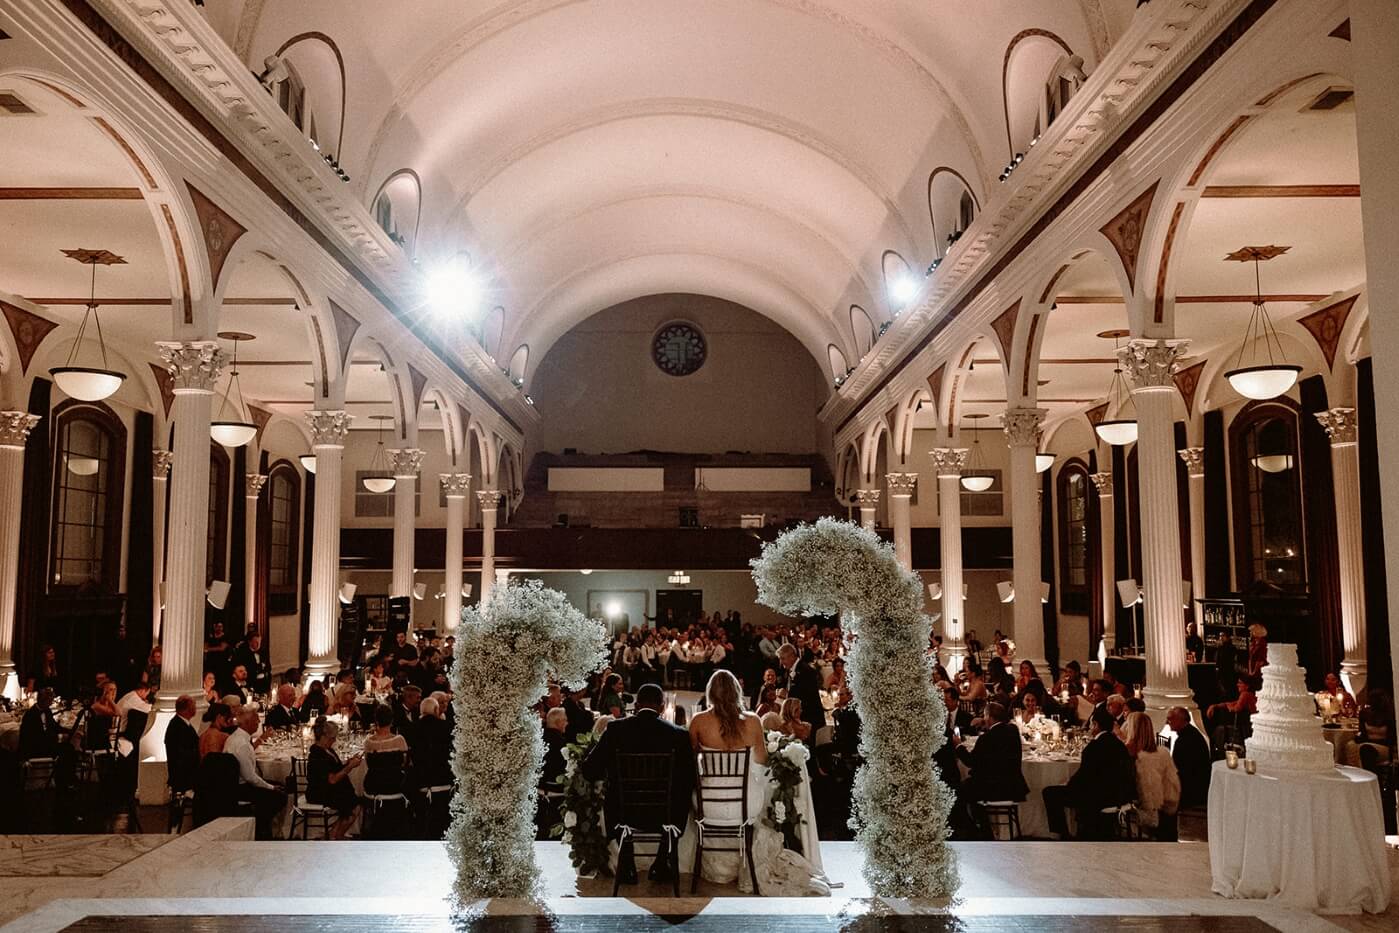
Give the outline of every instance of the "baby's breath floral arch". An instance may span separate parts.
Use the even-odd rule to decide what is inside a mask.
[[[783,614],[839,615],[850,647],[846,672],[861,721],[860,753],[864,761],[855,778],[851,822],[865,856],[865,876],[875,896],[913,898],[951,896],[958,885],[954,855],[946,843],[953,794],[935,775],[933,755],[944,743],[945,708],[934,692],[929,655],[930,621],[922,612],[921,579],[898,563],[893,549],[871,532],[846,521],[823,519],[785,532],[751,562],[760,602]]]
[[[455,888],[458,898],[533,897],[539,894],[539,870],[534,859],[536,789],[544,751],[539,720],[530,707],[545,693],[550,677],[579,690],[605,659],[606,633],[601,623],[587,618],[569,603],[564,594],[533,581],[494,588],[484,606],[467,608],[456,632],[456,656],[471,662],[454,664],[451,675],[456,723],[453,768],[459,788],[452,801],[452,820],[446,842],[457,871]]]

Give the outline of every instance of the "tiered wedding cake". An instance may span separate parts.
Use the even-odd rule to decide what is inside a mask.
[[[1267,665],[1262,670],[1262,686],[1257,699],[1258,712],[1252,717],[1252,735],[1246,742],[1247,755],[1258,762],[1260,768],[1273,771],[1325,771],[1334,768],[1333,748],[1323,737],[1321,720],[1316,716],[1314,700],[1304,683],[1305,670],[1297,665],[1297,647],[1291,644],[1268,644]]]

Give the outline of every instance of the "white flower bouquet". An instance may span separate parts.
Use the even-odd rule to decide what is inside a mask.
[[[802,817],[797,801],[797,795],[810,754],[804,743],[798,739],[770,731],[767,736],[769,780],[773,789],[766,815],[766,823],[782,834],[785,848],[803,852],[799,831]]]
[[[564,773],[557,780],[564,794],[560,803],[561,822],[551,827],[550,834],[570,846],[570,860],[578,875],[610,874],[608,841],[603,830],[603,808],[605,796],[605,782],[588,780],[582,773],[580,765],[599,738],[594,732],[578,734],[576,741],[566,746],[564,752],[567,765]]]

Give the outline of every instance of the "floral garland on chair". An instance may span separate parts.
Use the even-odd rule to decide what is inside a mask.
[[[451,800],[452,822],[445,839],[457,872],[454,891],[460,900],[495,897],[528,898],[539,894],[539,869],[534,859],[535,815],[538,801],[537,788],[544,750],[540,720],[530,706],[545,692],[550,676],[577,690],[604,661],[607,637],[601,624],[582,615],[562,593],[529,581],[494,588],[484,605],[464,609],[462,625],[456,629],[458,657],[474,658],[475,664],[455,663],[451,672],[456,728],[452,765],[460,790]]]
[[[769,780],[773,787],[771,800],[765,814],[767,823],[782,834],[785,848],[804,854],[799,831],[803,818],[796,799],[811,752],[800,739],[773,731],[766,734],[768,758]]]
[[[847,673],[862,725],[859,751],[865,762],[856,773],[852,797],[851,825],[865,857],[864,875],[876,897],[944,897],[957,888],[956,860],[946,841],[953,795],[934,773],[933,755],[945,740],[946,713],[932,686],[932,662],[927,653],[931,623],[922,612],[922,585],[919,577],[899,564],[892,548],[873,533],[848,522],[827,518],[791,529],[766,546],[752,564],[759,602],[785,614],[840,615],[850,644]]]
[[[561,786],[563,795],[559,807],[562,820],[550,828],[550,835],[570,847],[570,860],[578,875],[610,875],[608,841],[603,829],[603,809],[605,797],[605,782],[590,780],[582,774],[581,764],[598,740],[596,732],[580,733],[574,742],[565,747],[566,770],[555,781]]]

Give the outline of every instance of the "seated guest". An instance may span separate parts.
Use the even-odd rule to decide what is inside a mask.
[[[245,670],[246,684],[253,693],[264,694],[271,690],[271,672],[262,643],[262,635],[255,627],[247,633],[245,640],[233,651],[232,662],[235,667],[242,666]]]
[[[410,747],[414,744],[414,731],[421,717],[422,689],[415,684],[410,684],[404,687],[399,698],[394,704],[394,730],[403,737]]]
[[[381,704],[375,707],[373,716],[374,730],[366,739],[363,747],[369,769],[364,782],[365,792],[369,794],[390,794],[401,793],[403,789],[405,764],[409,747],[404,737],[393,732],[394,710],[386,705]]]
[[[84,740],[84,749],[89,750],[106,750],[112,748],[112,734],[119,714],[117,708],[117,684],[113,681],[107,680],[101,686],[99,694],[90,705]]]
[[[1014,718],[1017,725],[1028,725],[1043,715],[1039,702],[1038,696],[1035,692],[1031,691],[1023,694],[1020,698],[1020,709]]]
[[[761,687],[757,704],[754,713],[761,719],[769,713],[777,713],[780,717],[781,705],[777,696],[778,689],[775,683],[766,683]]]
[[[961,782],[960,770],[957,763],[957,741],[960,737],[959,717],[965,714],[961,712],[959,693],[956,687],[948,686],[943,689],[944,703],[947,710],[947,716],[944,729],[945,735],[945,742],[933,756],[941,780],[955,791],[959,789]],[[969,714],[966,722],[970,722]]]
[[[61,741],[61,729],[51,709],[54,699],[54,690],[50,687],[43,687],[38,692],[35,704],[26,711],[21,720],[18,748],[21,760],[26,761],[36,758],[56,758]]]
[[[264,724],[266,728],[283,730],[294,728],[302,723],[300,711],[296,708],[296,687],[290,684],[283,683],[277,689],[277,703],[266,714]]]
[[[962,707],[960,693],[956,686],[947,686],[942,689],[945,704],[948,710],[949,720],[949,726],[957,731],[958,735],[968,735],[973,733],[973,717],[970,711]]]
[[[262,778],[257,769],[253,738],[259,727],[258,712],[245,707],[238,716],[237,727],[226,741],[223,751],[236,759],[239,767],[239,786],[240,800],[252,802],[256,824],[256,839],[261,840],[271,840],[271,820],[285,807],[286,795],[280,788]]]
[[[385,672],[385,661],[380,657],[374,661],[366,678],[366,691],[372,694],[386,694],[392,689],[393,679]]]
[[[775,690],[779,687],[777,670],[774,666],[763,669],[762,678],[757,689],[750,697],[750,707],[756,708],[760,703],[763,691],[770,686]],[[774,649],[774,657],[776,657],[776,649]]]
[[[169,722],[164,737],[164,744],[167,755],[167,782],[173,794],[178,795],[194,787],[200,758],[198,733],[191,723],[196,711],[195,700],[185,694],[176,699],[175,715]]]
[[[206,670],[203,677],[202,688],[206,705],[217,702],[222,698],[217,687],[217,678],[215,674],[212,670]]]
[[[1104,701],[1104,707],[1114,721],[1114,733],[1120,740],[1123,736],[1122,727],[1125,722],[1127,710],[1126,705],[1127,701],[1124,696],[1114,693]]]
[[[805,739],[810,744],[814,739],[815,732],[825,725],[825,714],[820,697],[820,675],[808,662],[802,659],[796,647],[785,643],[779,650],[779,661],[783,673],[782,685],[786,690],[786,697],[800,700],[800,716],[810,726]]]
[[[160,645],[154,645],[150,650],[144,672],[145,674],[144,681],[149,687],[152,692],[158,691],[160,684],[163,654]]]
[[[1225,741],[1227,732],[1241,733],[1235,737],[1240,740],[1246,738],[1247,724],[1252,714],[1256,713],[1256,696],[1253,675],[1241,675],[1237,680],[1238,695],[1234,700],[1210,705],[1205,712],[1205,724],[1212,738],[1218,743]]]
[[[341,760],[334,747],[339,730],[337,724],[322,717],[317,719],[313,727],[314,743],[307,754],[307,784],[305,794],[307,802],[329,807],[335,810],[337,818],[329,836],[333,839],[343,839],[357,816],[360,805],[350,775],[363,764],[363,755],[356,755],[345,761]]]
[[[1355,715],[1356,705],[1354,698],[1342,685],[1339,677],[1334,673],[1327,672],[1323,688],[1314,695],[1320,715],[1324,718]]]
[[[1126,738],[1125,745],[1134,762],[1137,792],[1135,797],[1141,827],[1152,832],[1159,841],[1176,841],[1176,819],[1181,797],[1181,784],[1171,754],[1158,744],[1152,720],[1143,712],[1133,712],[1128,715],[1124,730]]]
[[[198,753],[201,760],[210,753],[223,751],[228,737],[234,726],[234,716],[232,710],[225,703],[220,702],[209,705],[202,719],[207,725],[198,742]]]
[[[301,698],[298,708],[301,721],[308,722],[328,713],[328,701],[324,684],[321,680],[312,680],[308,686],[306,692]]]
[[[1068,837],[1066,808],[1073,808],[1077,814],[1078,839],[1113,839],[1115,819],[1110,821],[1100,812],[1106,808],[1119,807],[1132,801],[1136,793],[1136,777],[1132,759],[1125,746],[1113,733],[1115,722],[1105,707],[1094,710],[1088,724],[1092,738],[1083,751],[1080,765],[1067,784],[1047,787],[1042,790],[1050,829],[1061,837]]]
[[[1081,666],[1077,660],[1070,660],[1063,668],[1054,686],[1054,693],[1062,693],[1077,685],[1081,694],[1082,688],[1082,673]]]
[[[1396,737],[1394,708],[1386,691],[1377,686],[1367,688],[1368,703],[1359,710],[1358,733],[1352,742],[1346,746],[1345,753],[1348,764],[1364,768],[1378,774],[1381,765],[1389,761],[1393,755]]]
[[[584,688],[568,693],[565,697],[561,707],[565,712],[567,719],[566,737],[573,742],[579,735],[591,732],[596,718],[586,705],[588,689]]]
[[[782,702],[781,709],[781,721],[778,731],[785,735],[792,736],[804,742],[810,742],[813,732],[812,724],[803,720],[803,704],[801,700],[795,697],[790,697]]]
[[[623,679],[621,675],[613,673],[608,675],[605,679],[601,697],[597,708],[599,712],[617,719],[625,716],[625,702],[622,697]]]
[[[970,753],[957,739],[957,755],[969,768],[969,775],[962,785],[962,798],[968,802],[993,801],[1023,801],[1028,794],[1028,787],[1022,772],[1022,749],[1019,731],[1009,721],[1010,715],[1009,708],[1002,703],[990,701],[985,714],[990,727],[978,738]]]
[[[1019,665],[1016,680],[1016,693],[1022,693],[1031,682],[1043,684],[1036,669],[1034,664],[1028,660],[1022,660]]]
[[[41,649],[41,660],[39,672],[34,678],[35,688],[40,690],[47,688],[57,693],[63,687],[56,662],[56,651],[52,645],[43,645]]]
[[[453,773],[451,765],[452,741],[451,729],[445,719],[439,700],[433,697],[423,698],[420,704],[420,717],[414,728],[411,748],[416,786],[420,788],[449,786],[453,784]]]
[[[1174,734],[1170,747],[1171,756],[1176,768],[1180,785],[1180,805],[1184,807],[1205,805],[1208,793],[1211,771],[1209,743],[1193,723],[1187,711],[1181,707],[1173,707],[1168,711],[1167,722]]]
[[[133,711],[149,714],[152,708],[148,700],[150,689],[149,684],[139,683],[116,703],[118,730],[124,729],[128,714]]]
[[[963,660],[963,670],[959,678],[964,685],[963,698],[974,701],[985,701],[989,696],[984,673],[978,663],[973,659],[969,657]]]
[[[204,656],[204,668],[220,676],[226,673],[225,669],[227,665],[231,647],[225,634],[223,622],[215,622],[212,627],[210,635],[205,641]]]
[[[225,694],[238,697],[239,705],[247,704],[252,698],[254,693],[253,687],[249,679],[249,672],[247,667],[240,663],[236,663],[231,667],[229,683],[225,685]]]
[[[347,721],[356,721],[360,719],[356,691],[353,683],[341,683],[336,685],[333,701],[331,705],[331,714],[347,715]]]
[[[568,742],[565,733],[568,723],[568,716],[561,707],[549,710],[545,716],[543,736],[546,748],[539,784],[540,789],[557,792],[560,788],[556,779],[564,774],[566,766],[564,750]]]

